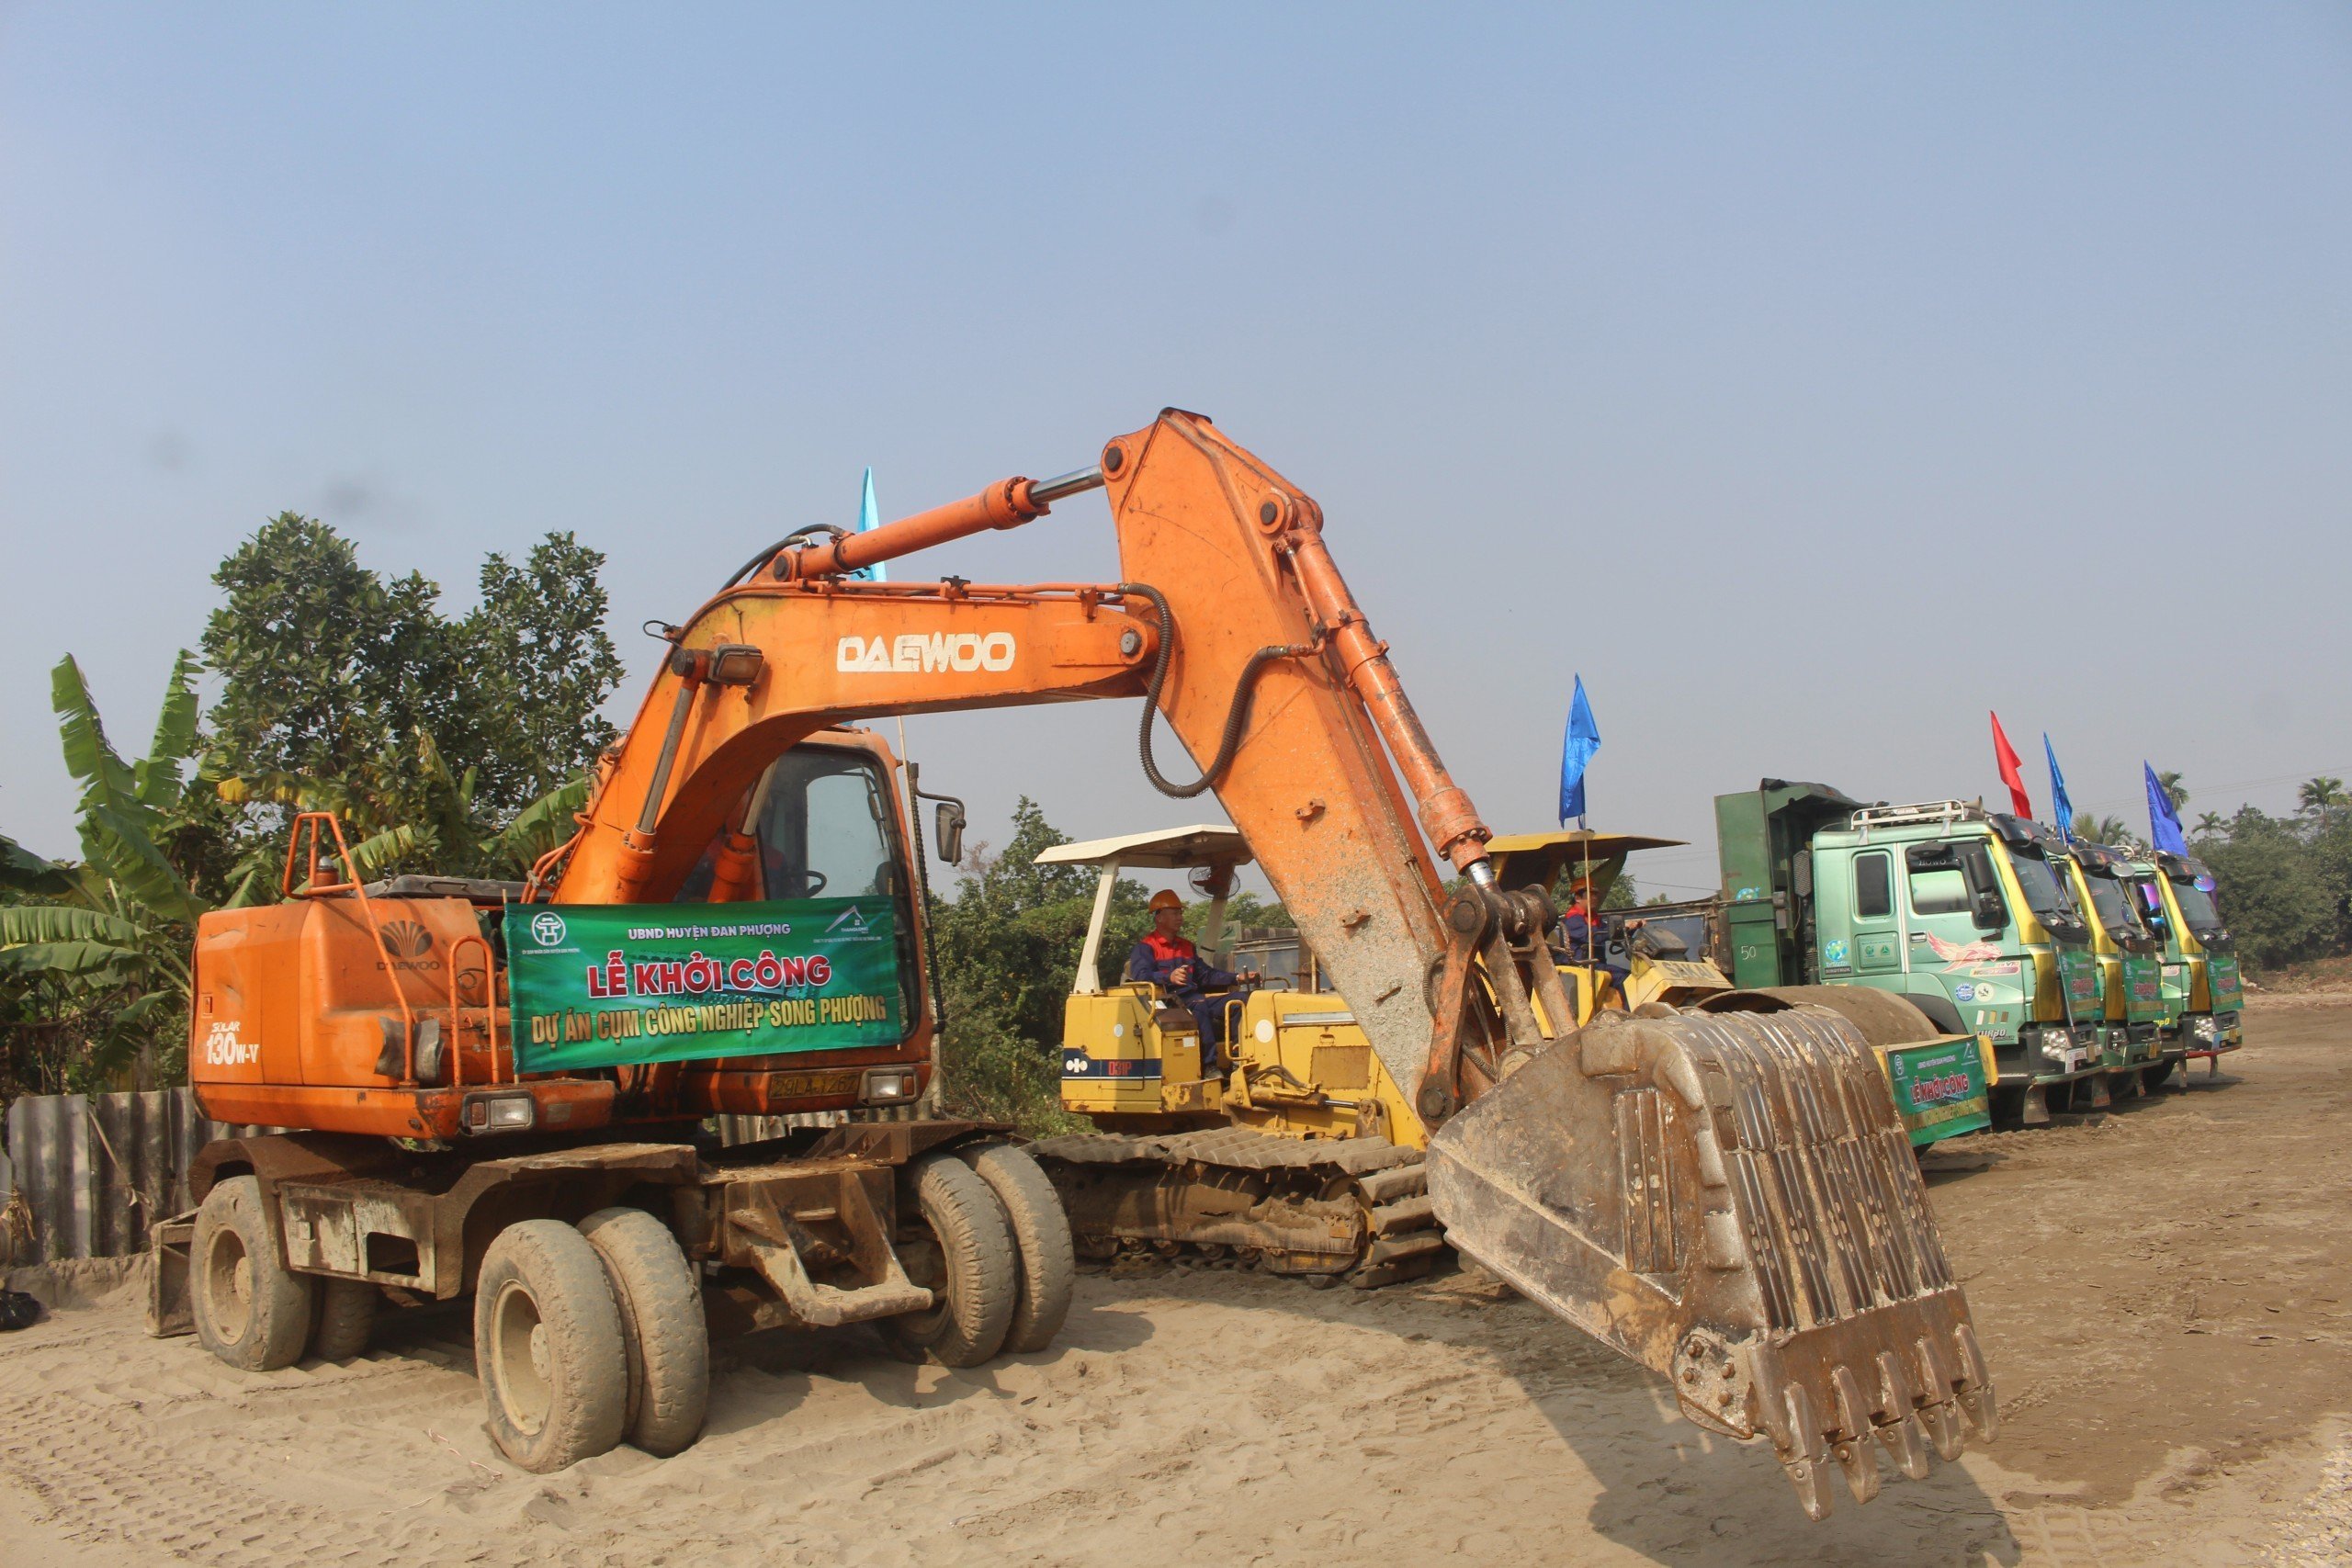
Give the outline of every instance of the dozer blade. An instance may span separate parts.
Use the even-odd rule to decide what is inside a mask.
[[[1428,1189],[1449,1240],[1521,1292],[1631,1359],[1668,1376],[1686,1416],[1741,1440],[1768,1437],[1813,1518],[1830,1512],[1833,1464],[1862,1502],[1879,1489],[1874,1439],[1905,1475],[1925,1475],[1929,1444],[1950,1461],[1960,1454],[1962,1416],[1988,1438],[1996,1419],[1994,1393],[1962,1294],[1954,1282],[1883,1071],[1852,1024],[1812,1007],[1767,1014],[1691,1014],[1651,1020],[1607,1014],[1534,1057],[1443,1124],[1428,1149]]]

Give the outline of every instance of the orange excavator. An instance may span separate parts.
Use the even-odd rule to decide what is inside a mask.
[[[477,1352],[494,1436],[518,1463],[549,1469],[626,1439],[662,1453],[693,1440],[707,1372],[703,1322],[876,1323],[894,1349],[966,1365],[1049,1342],[1070,1292],[1069,1230],[1036,1166],[1000,1129],[953,1121],[859,1121],[722,1150],[699,1130],[712,1113],[773,1115],[912,1102],[929,1080],[935,1019],[920,886],[892,757],[855,719],[1088,698],[1142,697],[1141,766],[1170,795],[1216,795],[1387,1069],[1430,1128],[1427,1193],[1453,1246],[1605,1344],[1668,1377],[1686,1416],[1736,1439],[1767,1438],[1815,1517],[1828,1511],[1832,1464],[1863,1500],[1878,1490],[1877,1447],[1912,1476],[1994,1425],[1994,1391],[1882,1074],[1852,1025],[1819,1009],[1597,1019],[1580,1031],[1544,940],[1555,916],[1543,891],[1498,886],[1482,818],[1445,768],[1328,547],[1317,503],[1201,416],[1171,409],[1059,479],[1010,479],[964,501],[859,534],[807,529],[758,554],[681,627],[634,725],[603,761],[577,835],[520,886],[410,876],[362,886],[330,819],[300,822],[283,905],[205,916],[198,935],[191,1077],[212,1118],[300,1130],[216,1142],[197,1162],[198,1213],[160,1231],[154,1328],[193,1328],[234,1365],[351,1351],[379,1296],[474,1297]],[[1100,489],[1110,502],[1125,581],[1114,584],[862,581],[852,573],[947,540],[1032,523],[1059,501]],[[1162,773],[1153,735],[1163,723],[1204,769],[1184,784]]]

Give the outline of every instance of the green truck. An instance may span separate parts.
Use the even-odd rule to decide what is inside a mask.
[[[2179,1010],[2166,998],[2163,979],[2162,943],[2140,915],[2129,857],[2114,848],[2075,840],[2052,860],[2069,880],[2076,906],[2088,916],[2092,949],[2099,971],[2099,998],[2106,1027],[2103,1060],[2113,1096],[2128,1099],[2160,1081],[2169,1070],[2164,1063],[2168,1042],[2178,1038]]]
[[[2167,1006],[2177,1020],[2151,1083],[2161,1083],[2183,1059],[2215,1059],[2244,1045],[2243,987],[2233,940],[2219,913],[2211,869],[2196,858],[2159,852],[2151,860],[2132,862],[2127,881],[2137,899],[2136,908],[2161,942],[2162,982]]]
[[[1745,989],[1802,984],[1869,987],[1901,995],[1946,1032],[1976,1033],[1990,1046],[1993,1109],[2003,1120],[2046,1122],[2054,1099],[2062,1109],[2105,1099],[2109,1032],[2090,931],[2052,856],[2064,853],[2057,835],[2039,824],[1956,800],[1870,806],[1821,784],[1766,778],[1756,790],[1716,796],[1724,919],[1735,985]]]

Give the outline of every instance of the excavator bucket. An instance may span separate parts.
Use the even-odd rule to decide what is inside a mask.
[[[1930,1446],[1949,1461],[1962,1451],[1962,1418],[1988,1438],[1996,1424],[1994,1390],[1883,1072],[1855,1026],[1829,1010],[1806,1006],[1784,1011],[1638,1017],[1607,1013],[1534,1056],[1443,1124],[1427,1151],[1428,1190],[1451,1242],[1526,1294],[1625,1355],[1668,1376],[1688,1418],[1741,1440],[1768,1438],[1813,1518],[1830,1513],[1832,1463],[1862,1502],[1879,1490],[1874,1442],[1906,1476],[1924,1477]]]

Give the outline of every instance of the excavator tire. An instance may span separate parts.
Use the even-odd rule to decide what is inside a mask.
[[[269,1371],[294,1365],[309,1342],[315,1307],[315,1279],[288,1270],[266,1217],[258,1179],[246,1174],[215,1183],[198,1212],[192,1238],[191,1296],[196,1327],[201,1344],[226,1364],[245,1371]]]
[[[554,1219],[530,1219],[509,1225],[492,1241],[481,1263],[474,1315],[476,1356],[492,1439],[507,1458],[527,1471],[545,1474],[612,1450],[626,1434],[628,1378],[620,1312],[598,1254],[579,1230]]]
[[[988,1183],[1004,1214],[1013,1240],[1018,1277],[1015,1305],[1001,1351],[1006,1354],[1029,1354],[1047,1349],[1067,1317],[1075,1290],[1075,1258],[1069,1224],[1056,1190],[1035,1160],[1024,1150],[1009,1144],[989,1142],[960,1147],[956,1152]]]
[[[659,1457],[673,1456],[692,1444],[703,1427],[707,1406],[709,1378],[708,1335],[699,1280],[669,1227],[644,1210],[617,1206],[591,1213],[578,1227],[596,1251],[619,1307],[628,1379],[625,1439],[641,1451]]]
[[[968,1368],[983,1364],[1000,1352],[1011,1326],[1018,1293],[1018,1262],[1012,1231],[989,1183],[951,1152],[940,1152],[912,1162],[901,1174],[901,1247],[910,1278],[933,1292],[934,1305],[923,1311],[877,1320],[876,1326],[887,1349],[902,1360]]]
[[[322,1361],[339,1363],[356,1359],[367,1351],[382,1293],[378,1286],[365,1280],[322,1279],[319,1282],[316,1321],[311,1338],[310,1354]]]
[[[1425,1275],[1445,1252],[1445,1238],[1431,1211],[1420,1152],[1377,1138],[1308,1139],[1229,1126],[1169,1134],[1079,1134],[1044,1139],[1030,1146],[1059,1191],[1080,1254],[1100,1258],[1145,1248],[1215,1258],[1229,1252],[1270,1272],[1368,1289]]]

